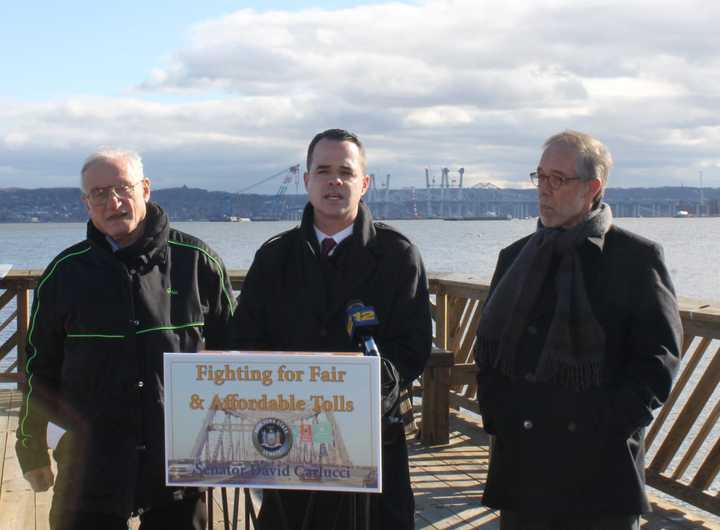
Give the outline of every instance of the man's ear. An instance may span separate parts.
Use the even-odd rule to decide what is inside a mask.
[[[602,183],[599,178],[595,178],[587,182],[589,199],[592,203],[602,188]]]
[[[364,175],[363,179],[363,183],[362,194],[363,195],[366,193],[369,187],[370,183],[370,178],[372,178],[368,175]]]
[[[145,202],[148,202],[150,198],[151,182],[149,179],[145,178],[142,182],[143,190],[143,197]]]

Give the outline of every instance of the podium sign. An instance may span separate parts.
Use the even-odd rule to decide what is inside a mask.
[[[230,352],[206,353],[164,353],[166,471],[166,483],[172,486],[212,486],[369,492],[382,492],[381,459],[381,403],[379,358],[354,353]]]

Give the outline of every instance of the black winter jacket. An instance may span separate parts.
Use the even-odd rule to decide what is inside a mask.
[[[358,351],[345,331],[345,309],[350,301],[359,300],[375,308],[379,321],[375,338],[381,353],[397,366],[405,386],[423,372],[431,350],[432,331],[426,274],[418,249],[401,234],[385,224],[373,222],[369,209],[361,202],[352,235],[340,243],[330,259],[321,259],[313,224],[313,210],[310,204],[306,206],[301,226],[272,238],[259,249],[242,288],[235,320],[237,348],[244,349],[299,351]],[[398,425],[392,442],[383,445],[383,495],[374,495],[371,528],[376,530],[413,528],[414,503],[410,486],[406,447],[402,426]],[[318,530],[325,528],[351,528],[350,494],[318,493],[309,527]],[[292,528],[300,527],[308,501],[306,492],[282,491],[281,496]],[[274,500],[263,502],[259,523],[262,529],[279,528],[280,520]]]
[[[113,253],[104,235],[88,222],[88,239],[61,252],[47,267],[35,292],[28,341],[26,370],[27,384],[20,414],[16,449],[23,472],[49,465],[46,437],[48,420],[67,430],[53,454],[58,464],[54,503],[64,509],[101,512],[126,517],[133,511],[147,509],[194,492],[164,487],[163,352],[190,352],[224,347],[226,327],[235,307],[229,280],[220,258],[200,240],[169,227],[167,216],[159,207],[149,202],[143,237],[131,246]]]
[[[653,420],[652,411],[667,398],[678,363],[682,337],[681,323],[673,287],[659,245],[613,225],[602,241],[588,239],[579,250],[587,294],[596,319],[605,332],[606,350],[601,372],[601,386],[577,393],[551,383],[535,382],[534,373],[553,316],[555,305],[554,274],[546,279],[539,300],[534,304],[516,361],[516,377],[511,379],[494,369],[481,371],[478,377],[478,400],[486,431],[495,436],[483,502],[491,507],[548,516],[569,515],[577,516],[639,514],[650,510],[644,488],[644,428]],[[529,238],[525,238],[501,251],[491,286],[491,292],[512,264]]]

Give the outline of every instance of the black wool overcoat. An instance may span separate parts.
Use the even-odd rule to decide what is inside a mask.
[[[515,375],[508,378],[495,369],[485,369],[478,374],[478,400],[486,431],[495,436],[483,503],[495,508],[549,515],[639,514],[650,510],[644,489],[644,429],[652,420],[652,413],[668,396],[679,358],[682,330],[675,294],[659,245],[613,225],[602,240],[588,238],[579,249],[586,290],[595,317],[604,330],[606,341],[600,386],[584,391],[573,391],[552,383],[537,382],[533,374],[553,316],[555,304],[554,274],[550,272],[537,302],[533,305],[516,360]],[[528,241],[528,236],[501,251],[491,286],[491,293]]]

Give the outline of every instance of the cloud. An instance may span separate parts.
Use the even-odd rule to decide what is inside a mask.
[[[126,98],[75,97],[67,100],[30,104],[0,101],[0,157],[10,157],[7,164],[34,175],[65,175],[61,160],[77,156],[76,167],[90,148],[107,143],[139,148],[159,182],[236,190],[301,160],[307,143],[316,131],[338,126],[357,131],[367,144],[371,172],[393,174],[393,186],[424,186],[424,168],[466,167],[466,181],[526,184],[527,172],[536,164],[543,138],[563,128],[574,128],[590,132],[606,142],[615,155],[616,167],[610,182],[625,186],[695,184],[698,169],[705,170],[705,184],[720,186],[720,93],[720,57],[716,52],[716,21],[720,16],[720,4],[692,1],[680,5],[671,1],[612,1],[431,0],[408,4],[395,2],[335,10],[311,8],[288,11],[240,10],[223,17],[199,22],[190,29],[186,45],[149,73],[137,73],[138,81]],[[278,185],[271,183],[261,191],[271,192]]]

